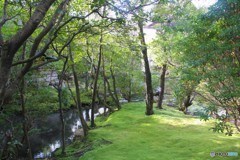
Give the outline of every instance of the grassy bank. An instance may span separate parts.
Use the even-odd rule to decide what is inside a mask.
[[[145,107],[144,103],[130,103],[125,105],[124,105],[122,110],[113,114],[106,119],[102,118],[97,118],[97,125],[102,127],[90,131],[88,144],[76,142],[71,145],[67,148],[68,157],[62,159],[100,160],[184,160],[188,159],[195,160],[220,159],[226,159],[231,160],[240,159],[240,155],[238,157],[210,157],[210,152],[214,151],[217,152],[232,152],[234,151],[240,153],[240,135],[234,135],[231,137],[218,133],[214,133],[208,129],[211,128],[211,123],[200,121],[199,118],[195,118],[191,116],[184,115],[180,112],[172,108],[166,108],[162,111],[155,109],[155,114],[152,116],[144,116]],[[81,145],[85,145],[86,150],[80,149]],[[81,157],[80,156],[87,150],[90,150]]]

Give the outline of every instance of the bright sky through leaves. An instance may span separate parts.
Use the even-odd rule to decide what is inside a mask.
[[[197,8],[204,7],[208,7],[216,3],[218,1],[216,0],[192,0],[192,2]]]

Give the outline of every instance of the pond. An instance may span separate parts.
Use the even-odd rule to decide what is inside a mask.
[[[40,159],[44,158],[51,157],[52,154],[56,149],[61,147],[61,126],[60,117],[59,113],[55,113],[49,115],[44,119],[39,120],[36,124],[35,128],[36,128],[42,132],[37,134],[36,134],[30,137],[30,140],[32,152],[34,156],[34,159]],[[66,133],[65,138],[66,144],[70,144],[73,140],[75,131],[80,128],[81,128],[81,123],[79,118],[78,111],[75,109],[71,109],[71,110],[64,112],[65,125],[65,129]],[[95,117],[99,115],[104,113],[104,108],[99,108],[97,112],[94,115]],[[84,117],[86,120],[86,111],[84,111]],[[89,110],[89,114],[91,117],[91,110]]]

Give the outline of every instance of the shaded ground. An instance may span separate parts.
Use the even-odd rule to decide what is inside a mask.
[[[155,109],[155,114],[152,116],[144,116],[145,107],[144,103],[132,103],[124,105],[122,110],[113,114],[107,118],[97,118],[97,126],[105,126],[90,131],[88,144],[76,142],[67,148],[67,157],[62,159],[73,159],[89,160],[184,160],[188,159],[193,160],[223,159],[234,160],[240,159],[240,155],[236,157],[211,157],[209,153],[213,151],[218,152],[237,152],[240,154],[240,134],[231,136],[233,137],[226,136],[221,133],[214,133],[208,129],[212,127],[211,122],[207,122],[201,121],[197,118],[191,116],[185,115],[178,111],[168,107],[163,110],[159,110]],[[87,148],[86,152],[80,147],[85,145]]]

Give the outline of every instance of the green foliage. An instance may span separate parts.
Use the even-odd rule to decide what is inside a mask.
[[[216,123],[215,121],[215,126],[212,128],[210,128],[214,131],[212,132],[224,133],[224,131],[226,131],[225,134],[229,136],[232,136],[233,134],[233,132],[232,125],[223,121],[217,121]]]
[[[157,54],[161,60],[157,62],[167,61],[176,66],[170,67],[170,74],[177,77],[177,81],[172,82],[175,96],[179,104],[189,92],[193,91],[198,92],[205,97],[205,102],[206,104],[206,99],[218,108],[219,107],[229,108],[231,111],[230,118],[237,117],[239,120],[239,115],[237,109],[239,105],[240,88],[239,77],[240,70],[239,67],[239,48],[240,44],[238,35],[239,31],[239,24],[237,23],[239,16],[239,10],[240,6],[238,1],[229,1],[219,0],[214,6],[210,7],[208,11],[204,10],[193,11],[192,6],[188,4],[184,5],[173,3],[157,8],[155,17],[161,24],[157,27],[158,31],[158,35],[154,45]],[[169,15],[169,11],[174,8],[174,13]],[[208,119],[208,115],[205,115],[204,119]],[[182,10],[177,10],[177,8],[182,8]],[[158,19],[161,14],[162,18]],[[157,47],[158,43],[161,46]]]
[[[159,88],[159,81],[160,77],[159,76],[160,72],[155,72],[157,73],[152,72],[152,85],[155,93],[155,89],[158,88]]]
[[[68,88],[63,88],[62,90],[62,94],[63,108],[68,108],[72,105],[74,101],[73,101],[69,91]]]
[[[29,110],[34,112],[34,111],[47,114],[48,112],[49,114],[49,110],[57,110],[58,106],[58,98],[56,90],[52,88],[48,87],[42,87],[37,90],[32,90],[26,94],[27,99],[26,97],[26,105],[29,109]]]
[[[93,0],[91,7],[92,9],[96,7],[102,6],[105,2],[107,0]]]
[[[26,106],[28,110],[29,113],[30,111],[32,115],[33,114],[39,115],[39,113],[43,114],[47,114],[50,112],[54,112],[58,110],[59,109],[59,105],[58,98],[57,90],[51,87],[42,87],[36,90],[30,90],[26,95]],[[73,101],[71,99],[69,91],[65,88],[63,90],[62,88],[63,100],[63,108],[69,108]]]
[[[154,56],[155,65],[168,64],[170,76],[174,77],[169,83],[179,104],[181,104],[186,96],[193,92],[199,92],[210,100],[211,104],[202,116],[205,121],[209,119],[209,114],[216,111],[220,106],[231,110],[230,116],[239,118],[240,94],[240,62],[239,49],[240,45],[239,36],[240,27],[239,16],[240,2],[236,0],[220,0],[208,10],[197,10],[188,0],[178,1],[160,1],[154,8],[154,13],[147,13],[141,6],[153,1],[119,1],[93,0],[89,1],[81,0],[73,0],[66,7],[66,14],[58,20],[52,29],[41,41],[37,53],[54,37],[55,38],[43,56],[38,58],[34,61],[34,66],[46,62],[49,55],[60,58],[67,55],[69,51],[62,47],[71,45],[74,57],[73,62],[68,63],[66,74],[71,78],[70,66],[74,64],[79,77],[82,103],[91,104],[92,91],[86,92],[83,88],[86,75],[94,77],[100,44],[102,48],[106,75],[110,83],[111,90],[113,90],[113,81],[110,70],[111,69],[116,78],[116,87],[119,95],[130,97],[136,95],[141,98],[144,94],[142,67],[139,41],[135,22],[150,18],[156,23],[157,37],[151,45]],[[169,108],[161,112],[156,110],[156,116],[144,117],[142,109],[144,104],[130,104],[120,113],[115,114],[101,124],[111,123],[111,126],[92,131],[90,139],[99,143],[101,138],[106,136],[113,144],[106,146],[97,146],[92,155],[87,153],[85,158],[101,155],[105,159],[113,159],[112,154],[115,159],[156,159],[160,157],[164,159],[171,159],[185,155],[191,157],[199,155],[196,159],[207,159],[207,154],[203,155],[207,150],[202,143],[207,144],[208,148],[217,148],[224,150],[216,144],[210,144],[208,140],[212,138],[217,141],[219,140],[213,134],[206,131],[207,126],[192,117],[185,117],[178,112]],[[25,90],[26,106],[27,115],[35,117],[59,110],[58,94],[56,89],[38,81],[43,76],[35,71],[25,76],[27,85]],[[26,23],[40,1],[25,1],[13,0],[8,2],[7,17],[12,17],[1,29],[4,41],[10,40]],[[29,53],[35,39],[48,23],[60,1],[51,6],[44,19],[39,26],[26,41],[26,53]],[[7,106],[3,118],[9,117],[15,111],[21,111],[19,95],[15,93],[12,103]],[[224,132],[228,135],[232,135],[233,131],[230,125],[220,119],[212,129],[216,132]],[[62,88],[63,108],[68,108],[73,102],[68,89]],[[63,60],[43,68],[45,72],[54,71],[60,74],[63,64]],[[93,11],[102,12],[104,6],[106,10],[105,16],[114,18],[108,19],[94,13],[89,17],[84,16]],[[16,77],[21,68],[19,64],[12,69],[12,77]],[[153,75],[153,83],[155,89],[158,85],[158,73]],[[13,61],[15,62],[22,58],[22,47]],[[99,82],[99,92],[103,93],[103,78]],[[103,33],[103,42],[99,44],[99,32]],[[68,22],[56,33],[56,28],[64,24],[64,22]],[[127,11],[135,16],[129,21],[130,16],[126,15]],[[185,151],[192,151],[192,148],[188,147],[190,142],[194,148],[194,153]],[[113,104],[112,98],[108,96],[107,101]],[[221,142],[229,144],[219,135]],[[3,8],[4,1],[0,1],[0,8]],[[61,51],[61,55],[52,51]],[[4,120],[0,119],[0,124],[4,124]],[[184,132],[184,138],[178,131]],[[149,154],[147,156],[143,154],[146,150]],[[118,152],[124,153],[123,158]],[[161,144],[155,138],[161,139]],[[196,127],[196,123],[203,125]],[[171,141],[172,148],[168,148]],[[2,11],[0,17],[4,17]],[[73,150],[78,149],[75,145]],[[120,19],[114,21],[115,17]],[[88,82],[91,84],[93,78]],[[18,144],[12,142],[13,146]],[[184,147],[183,151],[178,149]],[[227,148],[234,149],[232,146]]]
[[[86,92],[81,93],[80,97],[81,95],[81,102],[87,104],[91,104],[92,102],[92,98],[91,100],[92,96],[92,92],[90,91]]]
[[[210,117],[212,113],[217,113],[218,110],[216,105],[209,105],[203,109],[205,110],[204,114],[201,115],[200,118],[205,121],[209,120]]]
[[[7,143],[7,149],[4,154],[7,155],[8,159],[10,158],[11,159],[16,159],[17,155],[17,152],[19,151],[17,151],[19,147],[22,147],[21,141],[20,143],[18,140],[14,139],[10,141]],[[1,158],[5,158],[7,157],[3,157]]]

